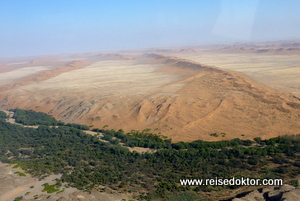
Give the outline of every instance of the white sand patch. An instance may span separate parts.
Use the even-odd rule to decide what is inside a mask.
[[[178,76],[155,72],[162,65],[140,64],[135,64],[134,61],[115,61],[112,60],[108,61],[99,61],[85,68],[63,73],[53,78],[41,82],[37,84],[32,84],[26,87],[28,89],[38,88],[44,90],[50,89],[54,90],[63,88],[66,90],[72,90],[78,92],[96,90],[98,94],[107,95],[117,94],[118,96],[122,94],[126,95],[131,94],[143,94],[158,90],[158,88],[164,85],[177,80]]]
[[[16,62],[14,63],[9,63],[5,65],[15,65],[26,64],[30,62]]]
[[[290,92],[299,93],[300,91],[300,59],[299,55],[278,55],[274,54],[270,55],[249,53],[249,54],[230,53],[208,52],[197,52],[193,53],[169,53],[170,55],[179,57],[198,62],[202,64],[208,65],[244,73],[251,78],[261,83],[274,88],[286,90]]]
[[[0,85],[1,85],[13,82],[14,81],[17,79],[19,79],[42,71],[50,69],[49,68],[49,66],[35,66],[33,67],[26,67],[12,71],[3,73],[0,74]]]

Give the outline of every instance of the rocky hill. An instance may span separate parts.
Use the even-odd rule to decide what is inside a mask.
[[[286,184],[285,185],[272,187],[272,186],[253,191],[242,197],[238,198],[235,198],[231,201],[293,201],[300,200],[300,189]]]

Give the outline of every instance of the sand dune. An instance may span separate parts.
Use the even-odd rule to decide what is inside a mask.
[[[80,123],[102,128],[105,124],[110,128],[126,130],[152,128],[176,141],[190,141],[199,139],[210,140],[218,140],[238,138],[249,139],[260,137],[267,138],[287,134],[297,134],[300,130],[299,120],[300,100],[293,94],[271,88],[253,80],[241,73],[228,70],[230,63],[234,62],[234,58],[230,56],[231,61],[224,59],[223,66],[221,60],[217,60],[223,69],[208,64],[207,60],[198,64],[197,55],[204,53],[199,51],[172,52],[156,53],[149,53],[129,58],[120,54],[98,54],[87,61],[77,61],[68,65],[35,74],[14,83],[0,92],[0,106],[4,109],[16,107],[46,112],[63,121]],[[225,137],[212,137],[210,133],[226,133]],[[271,71],[271,66],[263,62],[260,67]],[[259,63],[252,62],[255,67],[259,68]],[[239,69],[247,69],[243,63]],[[236,63],[233,67],[238,67],[240,63]],[[272,73],[281,69],[277,67]],[[260,59],[268,60],[264,57]],[[283,56],[288,59],[287,55]]]
[[[253,53],[255,52],[240,51],[232,52],[227,50],[221,51],[217,47],[217,50],[208,50],[199,52],[189,53],[172,53],[174,52],[164,53],[170,56],[174,56],[185,59],[195,62],[198,62],[204,65],[215,66],[220,68],[225,69],[241,72],[253,79],[265,85],[284,91],[290,92],[295,95],[300,96],[300,78],[299,80],[300,68],[299,69],[300,60],[299,53],[281,54],[267,53],[263,54]]]
[[[4,91],[19,87],[20,86],[24,86],[29,84],[33,82],[37,82],[49,79],[63,73],[82,68],[88,65],[91,62],[83,61],[73,61],[68,64],[54,69],[49,66],[40,66],[28,67],[24,67],[20,69],[5,73],[1,73],[0,76],[1,81],[0,82],[0,91]]]

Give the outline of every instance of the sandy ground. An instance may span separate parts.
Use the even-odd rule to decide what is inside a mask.
[[[63,73],[53,78],[37,83],[33,83],[25,87],[24,90],[32,90],[36,89],[41,90],[61,90],[62,88],[67,91],[71,90],[78,92],[95,91],[95,90],[103,96],[120,96],[136,94],[145,94],[157,90],[162,86],[178,79],[178,76],[154,72],[163,65],[140,64],[136,64],[136,61],[127,61],[109,60],[107,61],[99,61],[83,69],[75,70],[67,73]]]
[[[40,66],[34,70],[31,64],[19,64],[25,66],[7,71],[10,67],[18,64],[5,65],[5,72],[0,73],[0,88],[5,85],[5,90],[0,91],[0,109],[14,108],[31,109],[48,113],[63,121],[80,123],[100,128],[108,124],[108,128],[117,130],[121,128],[125,130],[152,128],[176,141],[191,141],[199,139],[214,141],[237,138],[246,139],[253,139],[254,137],[271,138],[279,135],[300,133],[300,100],[295,95],[299,97],[300,93],[300,58],[298,53],[266,54],[239,51],[229,52],[200,49],[196,51],[166,50],[161,51],[159,55],[145,56],[141,54],[134,54],[136,58],[114,54],[106,55],[90,55],[89,59],[81,55],[76,57],[88,60],[92,64],[82,65],[75,62],[68,66],[49,70],[44,59],[39,59],[34,62]],[[22,178],[10,172],[18,171],[3,165],[0,167],[1,181],[5,181],[1,187],[0,199],[13,200],[14,197],[22,195],[29,191],[41,193],[40,182],[30,177]],[[74,198],[85,200],[92,199],[89,195],[75,191],[65,193]],[[226,132],[226,137],[211,137],[211,133],[221,133]],[[103,195],[94,194],[104,200],[120,200],[120,198],[108,198]],[[28,189],[30,184],[35,184],[35,189]],[[27,198],[31,200],[34,194],[30,193]],[[215,66],[221,69],[212,68],[208,66]],[[58,198],[51,195],[54,201]],[[15,63],[11,61],[3,64]],[[65,59],[70,61],[70,56]]]
[[[299,54],[263,54],[251,52],[241,52],[237,51],[229,53],[216,50],[201,50],[196,51],[188,50],[154,50],[161,53],[154,55],[141,53],[132,55],[108,54],[89,55],[84,61],[74,61],[65,66],[35,74],[19,79],[10,85],[0,88],[0,105],[2,109],[16,108],[31,109],[47,113],[62,121],[92,125],[96,128],[101,128],[105,125],[109,125],[108,129],[123,129],[127,132],[133,129],[138,130],[150,128],[177,141],[190,141],[199,139],[208,140],[222,140],[236,138],[251,139],[258,136],[265,138],[273,137],[284,134],[296,134],[300,132],[299,117],[300,100],[292,96],[299,94]],[[226,137],[213,137],[209,134],[226,132]],[[39,58],[35,63],[42,64],[44,60]],[[82,54],[76,58],[84,58]]]
[[[231,70],[244,73],[251,78],[259,82],[268,86],[286,91],[292,92],[300,96],[300,59],[299,54],[283,55],[273,54],[235,53],[228,53],[209,51],[199,51],[201,52],[185,53],[166,53],[169,55],[175,56],[198,62],[202,64],[219,67],[225,69]]]
[[[18,168],[13,168],[13,165],[3,164],[5,163],[0,163],[0,175],[1,181],[0,200],[3,201],[13,201],[15,197],[24,196],[26,192],[30,192],[30,197],[29,195],[24,197],[28,198],[34,196],[32,195],[41,194],[48,194],[43,192],[42,193],[43,186],[40,186],[45,183],[49,183],[49,184],[54,182],[55,178],[59,178],[59,176],[58,175],[54,175],[47,177],[47,178],[40,181],[36,178],[31,177],[30,175],[25,173],[26,175],[25,177],[21,176],[18,176],[15,172],[24,172],[22,169]],[[34,189],[29,187],[34,186]]]
[[[75,200],[82,200],[107,201],[119,201],[123,199],[130,199],[130,195],[121,194],[117,193],[112,194],[101,192],[93,192],[90,194],[80,191],[74,188],[65,188],[64,185],[60,188],[60,190],[64,189],[65,192],[48,194],[49,193],[41,191],[45,188],[41,185],[48,183],[51,185],[56,183],[55,179],[60,177],[60,175],[53,175],[49,176],[44,179],[40,180],[32,177],[27,173],[25,177],[19,176],[14,172],[25,172],[19,168],[13,168],[13,165],[10,165],[0,162],[0,181],[1,179],[0,188],[0,201],[13,201],[17,197],[23,196],[23,200],[50,200],[48,201],[64,200],[68,201]],[[35,199],[36,194],[38,198]]]

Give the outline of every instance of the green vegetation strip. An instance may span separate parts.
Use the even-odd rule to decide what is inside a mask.
[[[257,138],[253,141],[236,139],[227,141],[207,142],[199,140],[189,143],[184,142],[172,143],[170,139],[166,139],[157,134],[151,134],[149,130],[136,131],[126,134],[121,130],[117,131],[100,129],[96,130],[114,139],[118,139],[128,145],[148,147],[158,150],[154,153],[143,153],[132,152],[119,144],[105,143],[99,140],[97,136],[88,135],[81,130],[64,124],[56,127],[44,125],[40,125],[37,129],[24,127],[6,122],[4,117],[0,121],[0,161],[7,163],[14,163],[16,167],[20,167],[30,174],[42,178],[53,173],[62,175],[61,182],[66,182],[71,186],[84,190],[100,189],[102,185],[124,192],[141,192],[139,200],[149,200],[156,197],[167,197],[174,200],[187,199],[194,199],[199,200],[214,193],[219,196],[239,187],[240,186],[180,186],[179,179],[232,178],[248,177],[261,179],[268,178],[294,178],[300,174],[300,143],[299,136],[287,137],[280,137],[264,140]],[[45,185],[46,192],[59,191],[54,185]]]

